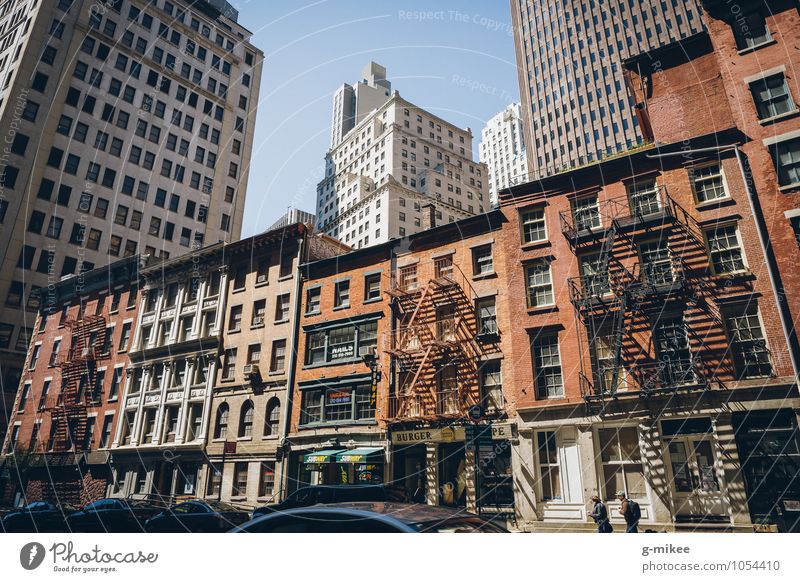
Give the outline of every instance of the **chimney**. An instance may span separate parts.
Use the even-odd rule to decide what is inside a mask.
[[[421,206],[421,226],[422,230],[428,230],[436,226],[436,209],[434,203],[426,203]]]

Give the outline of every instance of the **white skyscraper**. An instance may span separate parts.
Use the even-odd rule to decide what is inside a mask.
[[[334,144],[326,156],[326,175],[317,187],[317,229],[357,248],[412,234],[424,228],[423,210],[432,204],[434,222],[450,222],[487,211],[490,206],[486,166],[472,159],[472,130],[459,128],[405,100],[396,90],[375,109],[367,99],[361,100],[361,87],[368,86],[360,83],[355,90],[357,102],[366,103],[367,114],[357,104],[354,117],[341,115],[340,100],[347,92],[340,89],[334,97]],[[384,68],[371,62],[366,71],[380,72],[379,86],[387,86]],[[339,127],[347,127],[348,118],[355,122],[351,129],[338,135]]]
[[[362,80],[353,86],[344,83],[335,94],[333,102],[331,148],[339,144],[346,134],[370,113],[389,99],[391,92],[391,83],[386,80],[386,68],[371,61],[362,72]]]
[[[508,106],[489,120],[482,131],[479,149],[480,160],[487,165],[489,174],[489,184],[492,200],[496,200],[498,191],[513,184],[515,180],[527,181],[525,178],[528,171],[524,136],[523,123],[520,112],[520,104],[516,103]]]

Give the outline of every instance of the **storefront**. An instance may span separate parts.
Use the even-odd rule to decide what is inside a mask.
[[[413,501],[431,504],[467,508],[475,512],[480,504],[480,510],[485,513],[513,513],[513,496],[511,454],[511,440],[514,427],[511,423],[493,423],[492,428],[492,445],[477,451],[471,450],[466,441],[466,426],[431,427],[408,430],[395,430],[391,432],[393,479],[395,484],[405,487]]]
[[[352,449],[327,449],[304,454],[299,469],[301,473],[297,479],[301,484],[361,484],[384,483],[385,458],[386,452],[384,447],[359,447]]]

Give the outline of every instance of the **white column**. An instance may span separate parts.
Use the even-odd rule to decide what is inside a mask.
[[[143,418],[143,411],[145,399],[145,395],[152,373],[152,366],[147,366],[143,368],[143,379],[138,406],[137,406],[131,438],[131,445],[138,445],[138,436],[140,432]]]

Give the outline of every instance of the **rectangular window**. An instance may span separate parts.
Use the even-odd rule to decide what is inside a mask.
[[[704,166],[692,168],[689,173],[695,195],[698,203],[707,202],[727,197],[728,195],[725,189],[722,172],[720,164],[712,164]]]
[[[491,243],[477,247],[472,250],[473,268],[473,275],[484,275],[494,273],[493,264],[492,247]]]
[[[642,499],[646,498],[645,482],[638,438],[638,431],[636,427],[621,427],[617,428],[602,428],[598,429],[599,454],[603,469],[604,496],[606,500],[615,500],[617,491],[625,491],[628,498],[633,499]]]
[[[771,358],[760,319],[756,302],[734,306],[725,309],[723,313],[730,340],[731,353],[736,370],[737,379],[765,377],[772,375]]]
[[[301,424],[307,424],[325,422],[332,423],[365,420],[372,420],[375,416],[375,409],[371,402],[371,387],[369,383],[319,390],[307,390],[303,391],[302,401],[303,405],[301,417]]]
[[[754,11],[739,16],[731,21],[734,36],[739,50],[744,50],[756,47],[769,42],[772,38],[768,29],[765,18],[759,11]]]
[[[525,273],[527,285],[527,295],[528,307],[532,308],[537,307],[552,305],[554,301],[550,263],[545,260],[540,260],[525,267]]]
[[[658,286],[671,284],[674,280],[673,268],[670,250],[667,244],[667,238],[661,238],[657,240],[640,244],[639,249],[641,257],[641,274],[644,282],[650,285]]]
[[[483,405],[485,410],[492,411],[501,411],[504,406],[504,401],[502,389],[502,383],[500,361],[486,362],[480,370],[481,396]]]
[[[563,380],[557,335],[540,335],[533,339],[532,346],[537,396],[542,399],[563,397]]]
[[[272,346],[272,352],[270,366],[270,372],[282,372],[285,370],[286,356],[286,339],[281,340],[274,340]]]
[[[785,77],[783,73],[779,73],[750,83],[750,88],[756,107],[759,119],[763,120],[775,117],[792,112],[796,109]]]
[[[542,500],[547,501],[560,500],[562,497],[561,491],[560,468],[558,457],[558,449],[556,445],[556,433],[553,431],[537,432],[537,447],[539,470],[539,476],[542,489]]]
[[[349,307],[350,301],[350,288],[349,280],[335,282],[334,301],[334,308],[342,308]]]
[[[718,275],[740,272],[745,270],[745,263],[736,225],[730,224],[717,227],[704,231],[708,245],[710,260],[714,273]]]
[[[364,301],[374,301],[380,299],[381,295],[381,273],[376,273],[365,276],[365,284]]]
[[[523,244],[546,240],[547,237],[544,208],[540,208],[522,213],[521,217],[522,231],[522,238]]]
[[[321,289],[320,287],[315,287],[307,290],[306,303],[306,315],[311,315],[320,313]]]
[[[660,206],[659,188],[654,180],[650,180],[629,185],[627,188],[631,215],[635,217],[644,217],[659,212]]]
[[[476,300],[477,326],[477,335],[493,335],[498,333],[496,314],[496,304],[495,297],[484,297]]]
[[[259,491],[258,493],[259,497],[264,497],[272,495],[275,483],[275,461],[265,461],[260,463],[261,472],[259,484]]]
[[[232,495],[237,496],[246,496],[247,492],[247,480],[249,463],[243,462],[239,462],[234,464],[234,478]]]

